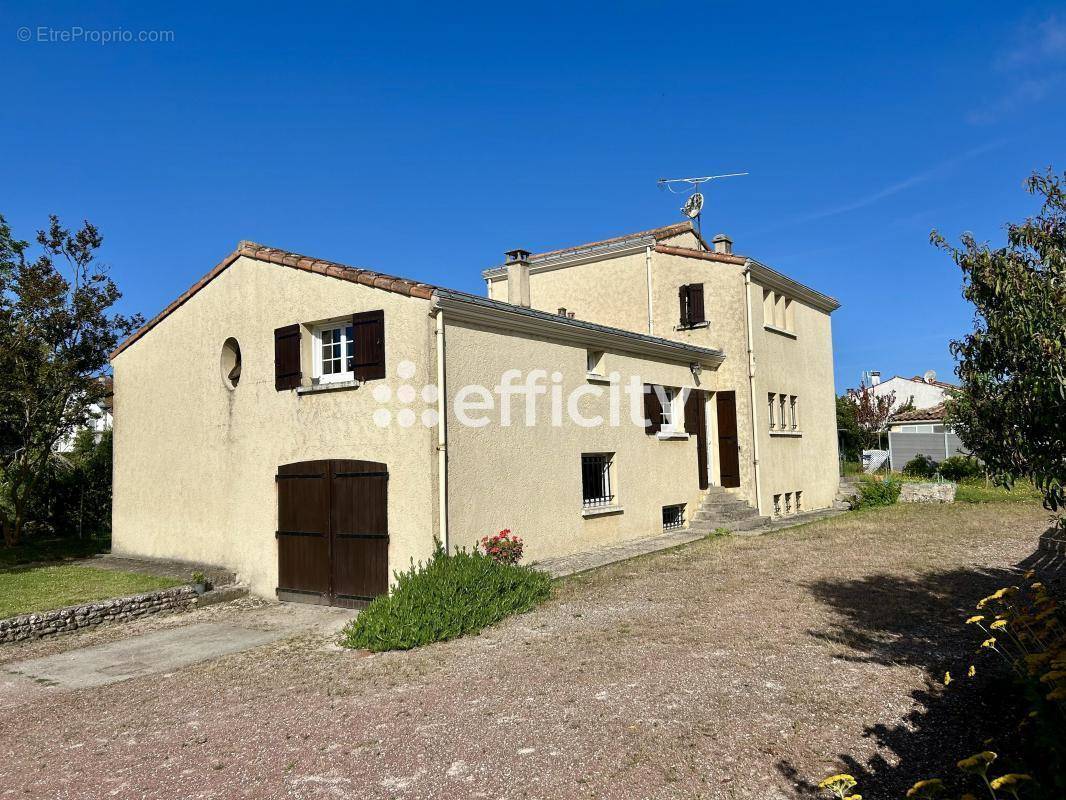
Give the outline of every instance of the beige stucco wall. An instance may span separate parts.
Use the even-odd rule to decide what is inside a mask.
[[[773,495],[802,490],[805,509],[831,507],[839,485],[838,445],[833,367],[831,319],[828,314],[796,301],[791,306],[795,338],[764,328],[763,287],[752,284],[752,308],[756,358],[755,391],[758,433],[760,440],[761,486],[765,513],[771,512]],[[797,396],[800,436],[772,434],[769,429],[767,398],[769,392]]]
[[[486,415],[491,423],[478,429],[460,424],[453,402],[448,413],[448,483],[450,540],[454,545],[470,547],[481,537],[508,527],[525,540],[527,557],[534,559],[580,551],[662,531],[662,506],[685,502],[690,517],[699,503],[696,439],[661,440],[630,423],[626,394],[621,394],[621,426],[603,425],[585,428],[566,421],[565,400],[573,390],[589,385],[586,375],[586,348],[546,339],[516,335],[467,323],[448,323],[446,335],[447,392],[452,399],[462,385],[482,385],[491,390],[507,370],[546,370],[541,385],[552,385],[552,372],[559,372],[564,424],[553,427],[550,395],[537,397],[534,426],[525,425],[525,399],[513,399],[511,426],[501,427],[499,411],[470,413],[475,419]],[[585,519],[582,514],[581,454],[614,452],[615,495],[624,512]],[[645,383],[697,388],[688,366],[607,351],[603,372],[617,371],[623,384],[634,374]],[[602,398],[584,397],[578,407],[585,417],[601,414],[610,422],[610,400],[605,386]],[[699,388],[713,390],[716,378],[714,371],[703,371]]]
[[[773,493],[804,491],[804,506],[809,509],[830,507],[836,491],[838,476],[831,326],[829,314],[795,300],[792,309],[797,336],[791,339],[763,329],[762,287],[752,283],[751,305],[755,370],[754,429],[759,435],[759,464],[763,514],[771,513]],[[717,371],[716,384],[721,391],[735,391],[742,486],[735,492],[755,506],[755,447],[752,418],[752,394],[748,379],[747,326],[743,266],[653,252],[652,257],[652,331],[658,336],[723,350],[727,358]],[[551,312],[561,305],[574,310],[584,319],[647,333],[647,280],[644,252],[538,273],[531,276],[531,305]],[[770,390],[799,396],[802,437],[769,436],[765,397]],[[703,282],[707,327],[678,331],[678,286]],[[717,453],[712,445],[711,474],[715,481],[718,477]],[[506,295],[506,281],[492,284],[492,291]],[[670,241],[672,246],[691,246],[693,242]]]
[[[396,373],[401,361],[410,361],[416,369],[408,382],[416,388],[435,382],[435,348],[429,302],[242,257],[113,361],[115,387],[113,548],[116,553],[206,561],[233,567],[257,594],[273,596],[277,579],[275,472],[279,464],[315,459],[350,458],[385,462],[389,469],[390,569],[401,568],[430,554],[436,527],[436,432],[421,425],[378,427],[371,416],[380,406],[371,394],[375,386],[387,382],[394,392],[403,382]],[[274,389],[274,329],[288,324],[314,322],[374,308],[385,311],[387,378],[356,389],[304,395]],[[224,387],[220,372],[220,350],[228,336],[239,340],[243,361],[241,380],[234,391]],[[394,399],[384,406],[395,412],[404,406]]]

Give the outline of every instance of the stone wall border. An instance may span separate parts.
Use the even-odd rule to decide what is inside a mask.
[[[951,482],[940,483],[930,482],[903,482],[899,499],[899,503],[951,503],[955,501],[956,484]]]
[[[66,633],[111,622],[131,620],[149,615],[172,611],[183,611],[192,607],[197,597],[195,590],[189,584],[140,594],[89,602],[48,611],[27,614],[0,620],[0,643],[18,642]]]

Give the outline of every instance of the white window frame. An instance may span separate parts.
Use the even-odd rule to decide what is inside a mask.
[[[675,433],[679,431],[676,425],[678,417],[677,409],[679,393],[678,388],[662,386],[660,431],[664,433]]]
[[[324,323],[314,326],[313,331],[313,379],[319,383],[331,383],[355,381],[354,371],[345,371],[329,374],[323,374],[322,337],[325,332],[340,329],[341,333],[341,361],[343,366],[347,358],[347,351],[350,344],[354,348],[354,342],[348,338],[347,330],[353,327],[351,320],[337,320],[332,322]]]

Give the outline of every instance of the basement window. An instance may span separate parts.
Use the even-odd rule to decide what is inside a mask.
[[[663,531],[683,529],[685,522],[684,517],[685,507],[684,503],[676,505],[670,505],[662,507],[662,511]]]

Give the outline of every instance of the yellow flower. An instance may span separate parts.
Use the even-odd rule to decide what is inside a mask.
[[[960,761],[957,764],[958,768],[964,771],[974,773],[984,773],[989,765],[997,758],[997,754],[991,751],[983,751]]]
[[[951,675],[950,671],[946,671],[944,677],[943,682],[945,686],[949,686],[953,679]]]
[[[990,785],[994,791],[1004,787],[1012,787],[1023,782],[1032,780],[1031,775],[1025,774],[1011,773],[992,780]]]
[[[988,648],[995,649],[996,639],[995,637],[990,637],[980,644],[982,648]]]
[[[1007,624],[1006,620],[1000,619],[990,624],[990,629],[998,629],[1005,628]]]
[[[845,798],[847,792],[857,785],[857,781],[850,774],[838,774],[827,777],[818,784],[819,789],[828,790],[835,794],[838,798]]]
[[[909,798],[931,798],[944,789],[942,780],[938,779],[930,779],[916,782],[907,792],[906,796]]]
[[[1066,699],[1066,688],[1060,687],[1046,695],[1046,699],[1054,701]]]
[[[1044,674],[1040,678],[1040,682],[1046,683],[1058,680],[1066,676],[1066,671],[1060,670],[1055,670]]]
[[[967,673],[968,677],[973,678],[976,674],[976,670],[974,665],[970,665],[970,666]]]
[[[975,615],[970,617],[966,621],[966,625],[975,624],[980,622],[986,618],[982,615]]]

